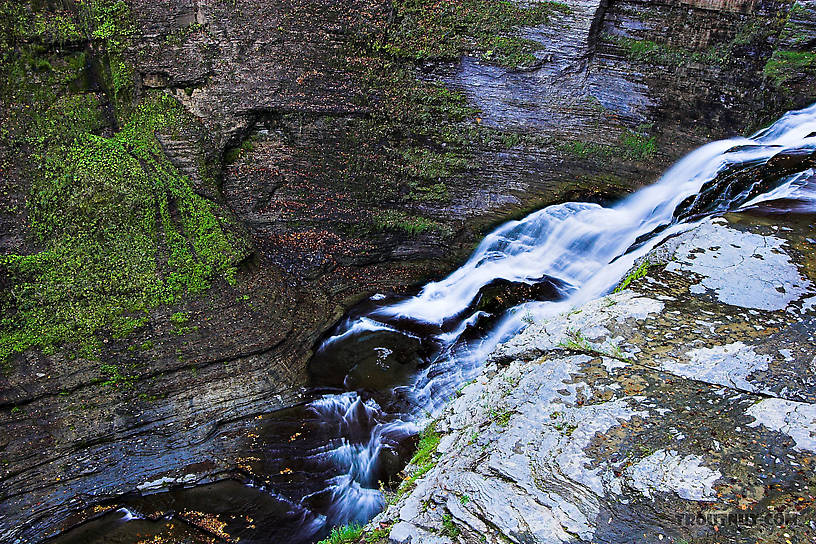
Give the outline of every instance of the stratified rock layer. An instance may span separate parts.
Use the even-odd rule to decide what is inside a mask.
[[[647,276],[624,289],[542,322],[533,324],[493,352],[481,376],[465,387],[433,425],[440,436],[435,465],[412,489],[371,523],[370,528],[389,528],[391,542],[418,544],[436,542],[691,542],[716,535],[717,541],[811,541],[814,534],[812,463],[816,460],[816,392],[814,335],[816,318],[809,301],[816,292],[812,227],[807,218],[777,226],[765,219],[735,216],[711,220],[665,243],[644,258],[652,263]]]
[[[750,1],[570,1],[570,13],[556,13],[548,24],[520,32],[542,45],[535,67],[498,67],[483,50],[459,60],[399,62],[409,81],[432,82],[459,90],[482,111],[446,126],[464,142],[454,151],[437,142],[414,142],[412,169],[398,170],[387,160],[394,138],[410,139],[414,125],[389,118],[389,138],[380,138],[376,108],[392,97],[366,79],[372,44],[381,42],[394,22],[394,5],[380,0],[168,0],[129,0],[135,34],[124,56],[133,69],[133,100],[160,93],[173,96],[196,121],[175,134],[156,134],[163,153],[201,196],[233,218],[251,253],[237,273],[237,287],[219,281],[205,294],[150,311],[149,322],[124,339],[101,335],[98,360],[30,350],[15,356],[0,381],[2,467],[0,474],[0,540],[40,540],[77,521],[71,514],[127,491],[223,477],[235,468],[249,417],[295,403],[308,382],[307,363],[314,343],[353,303],[376,291],[399,291],[452,269],[491,225],[550,203],[571,200],[608,201],[654,180],[666,165],[707,139],[749,130],[813,99],[812,67],[793,65],[777,52],[811,50],[815,35],[813,2]],[[0,147],[0,253],[30,255],[42,249],[31,231],[26,203],[31,187],[25,149]],[[89,60],[82,78],[65,84],[58,97],[97,96],[107,122],[97,130],[106,137],[118,130],[111,111],[110,68],[98,43],[45,41],[22,80],[36,83],[37,71],[86,50]],[[127,386],[110,385],[103,366],[127,373]],[[26,107],[12,95],[0,103],[3,115]],[[407,176],[419,177],[434,190],[414,195]],[[169,324],[177,312],[190,317],[182,332]],[[31,2],[32,7],[47,10],[66,3]],[[445,155],[450,167],[422,160]],[[0,288],[11,289],[10,279],[0,270]],[[401,97],[404,80],[389,90]]]

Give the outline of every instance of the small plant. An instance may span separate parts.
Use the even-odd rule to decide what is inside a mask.
[[[410,462],[415,468],[411,475],[403,481],[392,500],[392,504],[398,502],[400,498],[413,488],[415,482],[433,468],[437,464],[434,455],[442,437],[435,431],[436,421],[432,421],[420,435],[416,453],[412,458]]]
[[[175,325],[183,325],[189,321],[189,314],[185,312],[177,312],[172,314],[170,318],[171,323]]]
[[[198,32],[204,28],[204,25],[197,23],[191,23],[189,26],[183,27],[168,35],[165,40],[168,45],[175,46],[180,46],[192,35]]]
[[[521,318],[522,322],[523,322],[528,325],[532,325],[535,324],[535,320],[533,315],[531,311],[527,308]]]
[[[363,528],[357,524],[350,524],[340,527],[333,528],[329,536],[325,539],[321,540],[318,544],[350,544],[355,542],[362,536]]]
[[[614,292],[616,293],[627,289],[632,282],[645,277],[648,273],[651,263],[647,260],[645,260],[632,272],[615,288]]]
[[[182,335],[192,331],[198,330],[198,326],[190,327],[185,324],[189,322],[190,317],[188,312],[178,312],[171,315],[170,320],[173,326],[171,332],[176,335]]]
[[[371,531],[365,535],[366,542],[371,543],[386,539],[389,537],[391,529],[391,525],[386,525],[388,526],[378,528]]]
[[[652,158],[655,154],[657,150],[656,137],[650,137],[627,129],[620,137],[619,144],[625,155],[631,159],[644,161]]]
[[[565,333],[566,341],[562,341],[558,346],[565,349],[582,352],[594,352],[595,348],[583,334],[580,330],[572,329],[568,329]]]
[[[613,345],[608,349],[604,349],[600,346],[594,345],[586,338],[580,330],[568,329],[564,335],[568,338],[557,345],[563,349],[594,355],[598,355],[612,358],[627,362],[632,362],[632,357],[626,353],[617,345]]]
[[[460,503],[464,506],[465,506],[469,503],[471,499],[470,499],[469,495],[465,494],[460,497]]]
[[[442,519],[442,527],[443,525],[442,534],[443,534],[452,538],[457,538],[461,534],[461,530],[453,521],[453,517],[449,514],[443,514]]]
[[[108,386],[116,388],[128,389],[133,386],[136,377],[124,374],[118,366],[110,364],[101,364],[100,369],[104,376],[101,384],[104,386]]]
[[[575,430],[577,429],[577,425],[571,422],[568,422],[565,417],[562,413],[556,411],[550,414],[550,418],[554,420],[553,427],[563,435],[568,437],[572,435]]]
[[[490,416],[498,426],[502,427],[508,427],[510,419],[512,415],[512,411],[508,409],[504,408],[499,410],[493,408],[490,412]]]
[[[504,382],[511,386],[512,387],[517,387],[521,380],[521,375],[511,376],[504,375],[502,378]]]

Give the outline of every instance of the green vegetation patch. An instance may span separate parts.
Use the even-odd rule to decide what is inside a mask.
[[[562,143],[557,146],[559,150],[575,157],[583,159],[592,158],[626,158],[632,160],[645,161],[654,157],[657,152],[657,137],[647,135],[648,126],[640,126],[635,130],[624,130],[614,145],[608,145],[576,140]]]
[[[423,431],[420,435],[416,453],[412,458],[410,463],[414,468],[410,476],[402,482],[391,502],[396,503],[415,486],[416,482],[436,465],[436,460],[435,455],[442,436],[436,431],[436,421],[432,421]]]
[[[657,150],[656,137],[643,134],[644,133],[627,130],[620,137],[618,146],[628,158],[635,160],[649,160],[654,156]]]
[[[182,110],[174,99],[161,94],[152,96],[136,107],[122,130],[109,139],[88,132],[73,134],[73,121],[85,115],[92,105],[83,99],[59,101],[42,117],[32,138],[37,150],[31,155],[32,187],[27,204],[32,233],[43,250],[29,255],[6,255],[0,259],[0,266],[15,280],[3,309],[0,342],[0,360],[36,345],[49,350],[62,343],[76,343],[82,356],[91,356],[99,344],[95,333],[108,328],[115,335],[125,335],[146,323],[146,310],[159,305],[176,303],[184,294],[198,294],[209,288],[213,279],[221,277],[233,283],[237,264],[246,255],[242,243],[225,226],[226,219],[217,205],[195,193],[190,181],[179,173],[162,152],[154,133],[172,129],[182,121]],[[59,135],[72,135],[72,141],[60,140]]]
[[[615,293],[622,291],[628,288],[633,282],[646,276],[651,266],[651,262],[644,260],[638,267],[638,268],[632,271],[614,290]]]
[[[479,111],[469,105],[464,95],[441,85],[417,79],[413,68],[380,52],[369,58],[369,50],[352,51],[348,69],[356,71],[366,87],[366,96],[362,105],[371,111],[371,116],[356,122],[347,132],[348,136],[341,144],[345,147],[336,155],[345,161],[338,166],[350,191],[366,190],[360,197],[364,200],[373,203],[443,202],[449,199],[451,180],[471,168],[471,152],[466,128]]]
[[[426,0],[400,0],[394,3],[395,20],[375,36],[364,31],[349,44],[345,69],[358,74],[365,87],[358,105],[367,109],[371,115],[356,124],[349,132],[346,151],[337,154],[348,159],[348,163],[340,166],[350,191],[367,193],[359,195],[362,200],[403,205],[416,202],[433,204],[447,202],[453,193],[451,185],[474,166],[473,149],[483,143],[489,131],[479,126],[479,110],[473,107],[462,93],[417,76],[414,61],[455,60],[467,53],[478,53],[488,62],[508,66],[522,66],[536,63],[533,53],[540,45],[513,35],[519,27],[546,23],[554,13],[570,11],[565,5],[554,2],[534,2],[524,4],[508,1],[478,0],[461,0],[454,2],[433,2]],[[503,149],[518,144],[521,138],[517,135],[490,134],[492,139],[502,140]],[[421,230],[427,230],[428,225],[415,225]]]
[[[439,231],[443,230],[443,226],[432,220],[419,216],[414,216],[402,212],[391,210],[381,212],[374,216],[373,221],[374,225],[379,229],[401,230],[412,235],[420,234],[427,231]]]
[[[451,515],[446,513],[442,517],[442,534],[443,534],[455,540],[461,533],[461,529],[455,524]]]
[[[585,337],[580,330],[566,330],[566,340],[558,344],[560,348],[572,351],[588,354],[613,358],[621,361],[628,362],[632,361],[632,357],[626,353],[617,345],[612,345],[605,349],[602,345],[594,345]]]
[[[816,53],[809,51],[776,50],[763,68],[763,74],[773,82],[777,86],[782,86],[792,79],[805,74],[816,75]]]
[[[766,48],[770,37],[775,36],[780,30],[780,25],[784,25],[784,20],[769,21],[752,21],[741,26],[733,38],[703,50],[692,50],[647,40],[641,40],[623,36],[608,34],[601,35],[604,41],[622,48],[628,58],[636,62],[675,68],[694,63],[710,65],[723,65],[740,60],[748,51],[752,56],[757,48]]]
[[[568,6],[560,2],[536,1],[526,5],[506,0],[461,0],[457,1],[397,0],[394,4],[397,22],[383,47],[390,55],[417,60],[454,59],[466,53],[479,51],[484,60],[506,66],[518,66],[531,65],[537,62],[533,53],[542,47],[536,42],[518,37],[512,32],[519,27],[540,25],[549,22],[554,13],[565,13],[569,11]]]
[[[129,7],[124,0],[64,0],[60,2],[49,2],[58,5],[50,9],[33,9],[32,5],[42,5],[42,2],[21,2],[17,0],[3,0],[0,5],[0,44],[12,47],[22,42],[38,41],[44,43],[63,44],[91,41],[105,41],[107,48],[120,50],[132,33],[133,26]],[[4,53],[9,53],[12,49],[3,48]]]
[[[102,331],[121,337],[148,323],[148,309],[178,302],[182,296],[203,293],[218,277],[233,283],[237,264],[248,254],[244,242],[231,232],[231,220],[219,206],[196,193],[189,179],[181,174],[164,155],[156,134],[178,136],[195,122],[174,99],[164,94],[150,94],[135,104],[131,102],[132,70],[122,55],[131,28],[125,2],[110,0],[76,0],[69,10],[55,12],[70,19],[82,40],[95,41],[95,58],[89,60],[84,52],[54,52],[52,31],[38,27],[39,12],[14,8],[9,1],[0,5],[1,14],[16,18],[3,20],[3,41],[16,54],[5,57],[0,69],[0,100],[11,106],[0,113],[0,143],[24,157],[29,186],[26,205],[31,253],[0,255],[0,276],[8,286],[0,295],[0,363],[33,346],[49,353],[64,345],[72,354],[90,357],[97,355]],[[105,92],[88,91],[74,82],[81,81],[92,64],[100,74]],[[122,382],[122,378],[111,372],[107,381]]]
[[[615,35],[606,34],[602,37],[606,42],[614,44],[622,48],[628,57],[633,61],[670,67],[679,67],[694,62],[709,64],[725,63],[727,48],[714,48],[704,51],[695,51],[684,48],[671,46],[654,42],[649,40],[641,40]]]
[[[363,530],[362,526],[355,524],[351,524],[340,527],[333,528],[329,536],[325,539],[321,540],[318,544],[349,544],[357,542],[360,538],[362,536]]]
[[[502,427],[506,427],[508,426],[513,413],[512,411],[506,408],[502,408],[500,409],[492,409],[490,412],[490,417],[498,426]]]

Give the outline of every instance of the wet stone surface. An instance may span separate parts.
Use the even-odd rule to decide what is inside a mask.
[[[463,388],[434,425],[440,439],[434,466],[370,525],[369,529],[388,528],[391,542],[784,542],[810,542],[816,533],[812,494],[816,440],[814,308],[805,302],[816,293],[810,216],[782,221],[753,216],[735,215],[712,220],[667,242],[644,258],[650,261],[649,274],[627,288],[542,322],[533,324],[492,353],[479,379]]]

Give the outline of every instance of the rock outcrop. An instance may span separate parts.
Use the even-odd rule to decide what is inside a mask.
[[[810,468],[816,454],[816,351],[814,347],[816,289],[813,254],[814,231],[808,220],[734,216],[709,221],[664,243],[647,256],[648,274],[624,289],[527,328],[494,351],[479,378],[465,387],[431,427],[438,438],[433,467],[368,527],[390,534],[390,542],[638,542],[753,541],[806,542],[814,536],[813,474]]]

